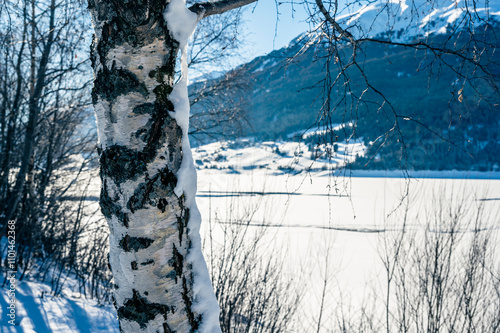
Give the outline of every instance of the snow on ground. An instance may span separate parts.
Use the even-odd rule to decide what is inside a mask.
[[[257,143],[248,140],[214,143],[194,149],[193,157],[198,168],[198,187],[197,202],[203,218],[201,233],[206,238],[210,219],[213,224],[212,237],[219,243],[223,238],[222,225],[243,215],[249,211],[256,210],[249,221],[253,229],[268,224],[267,244],[279,250],[286,259],[286,275],[292,275],[302,279],[309,290],[304,299],[302,308],[307,309],[310,318],[318,313],[321,278],[324,271],[326,253],[332,253],[328,265],[331,276],[328,310],[330,314],[340,299],[357,304],[369,290],[366,284],[377,285],[381,282],[380,240],[387,231],[399,229],[398,221],[386,218],[401,202],[401,197],[409,188],[413,201],[411,218],[430,204],[442,193],[450,198],[455,194],[464,194],[470,204],[482,203],[494,219],[500,210],[500,173],[440,172],[413,172],[411,180],[405,179],[399,171],[338,172],[337,176],[331,177],[331,171],[322,170],[327,161],[318,159],[312,164],[309,148],[296,142],[284,143],[269,142]],[[16,293],[18,314],[21,326],[16,330],[6,324],[7,299],[5,286],[0,291],[1,332],[118,332],[115,309],[110,305],[100,306],[94,301],[81,298],[72,288],[72,280],[68,281],[61,297],[51,297],[48,286],[33,282],[20,282]],[[362,144],[345,145],[339,142],[339,151],[350,152],[349,159],[363,152]],[[91,184],[90,203],[96,208],[100,185],[97,176]],[[500,221],[491,219],[488,226],[499,236]],[[411,221],[411,228],[421,228],[417,219]],[[310,322],[306,322],[303,332],[312,332]],[[339,166],[345,161],[345,157],[337,157]],[[297,172],[302,169],[310,172]]]
[[[16,321],[20,326],[13,326],[8,324],[9,319],[4,311],[9,306],[4,287],[0,293],[1,320],[0,327],[0,333],[22,332],[27,333],[43,333],[56,332],[60,333],[79,332],[100,332],[119,333],[115,310],[111,304],[100,305],[94,300],[86,299],[71,289],[72,281],[67,281],[66,286],[63,290],[62,295],[58,297],[51,296],[49,286],[36,282],[18,281],[16,292]]]
[[[200,170],[207,169],[221,169],[231,173],[238,173],[244,170],[264,169],[272,171],[276,174],[281,174],[285,172],[318,171],[332,168],[339,168],[346,165],[346,163],[354,161],[357,156],[365,155],[366,148],[361,140],[348,143],[344,142],[339,142],[334,145],[324,145],[312,147],[299,142],[254,142],[250,139],[242,139],[234,141],[220,141],[192,149],[196,167]]]
[[[308,312],[309,318],[319,313],[322,280],[325,269],[325,253],[330,253],[328,265],[330,277],[327,315],[332,315],[340,301],[357,308],[373,287],[383,292],[383,268],[380,256],[382,240],[392,232],[401,230],[401,210],[396,210],[408,188],[412,199],[408,225],[410,230],[418,232],[425,230],[425,225],[419,214],[436,209],[431,205],[443,196],[451,200],[461,196],[465,199],[465,205],[470,204],[474,207],[483,203],[490,219],[484,221],[485,227],[493,230],[494,236],[499,237],[500,223],[497,219],[500,207],[500,179],[467,179],[466,172],[460,175],[466,179],[426,178],[413,179],[374,177],[369,176],[348,178],[317,177],[305,175],[276,174],[269,170],[259,169],[238,174],[222,173],[217,170],[204,170],[199,173],[198,205],[206,223],[210,214],[213,224],[216,217],[223,224],[235,219],[238,210],[242,215],[254,206],[258,209],[249,222],[257,229],[266,224],[269,235],[266,242],[275,250],[272,255],[284,255],[286,259],[287,274],[302,279],[308,292],[304,297],[302,308]],[[214,240],[221,242],[224,236],[219,224],[210,232]],[[464,224],[459,230],[468,234],[474,227]],[[307,323],[304,332],[315,332],[313,323]],[[208,238],[208,224],[204,223],[202,229]]]

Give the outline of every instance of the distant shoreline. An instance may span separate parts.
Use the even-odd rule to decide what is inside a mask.
[[[500,171],[469,171],[447,170],[440,171],[434,170],[403,171],[401,170],[343,170],[335,172],[335,176],[348,176],[356,178],[408,178],[406,177],[424,179],[469,179],[500,180]],[[330,173],[326,172],[320,176],[326,176]]]
[[[366,178],[403,178],[426,179],[450,179],[493,180],[500,180],[500,171],[472,171],[444,170],[440,171],[436,170],[421,170],[413,171],[393,170],[352,170],[348,169],[324,170],[315,169],[308,172],[313,176],[320,177],[325,177],[332,176],[332,171],[334,176],[339,177]],[[243,175],[248,173],[255,174],[262,172],[270,176],[288,175],[295,176],[305,175],[306,170],[296,171],[293,173],[281,170],[273,170],[262,168],[257,165],[253,168],[238,168],[216,169],[197,169],[197,173],[209,172],[213,174],[218,172],[222,174],[226,173],[234,174],[234,173]]]

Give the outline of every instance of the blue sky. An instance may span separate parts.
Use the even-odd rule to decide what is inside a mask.
[[[281,4],[277,10],[275,0],[260,0],[254,4],[249,5],[244,14],[244,19],[246,23],[244,27],[248,44],[244,46],[244,56],[246,61],[250,60],[255,57],[269,53],[274,49],[278,49],[286,45],[289,41],[308,29],[307,14],[301,5],[293,4],[293,10],[291,4],[287,3]]]

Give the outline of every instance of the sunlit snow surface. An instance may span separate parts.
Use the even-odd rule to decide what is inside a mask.
[[[177,178],[177,185],[174,191],[177,196],[185,195],[185,204],[189,211],[188,231],[190,243],[189,255],[184,259],[191,265],[193,274],[193,283],[192,287],[193,299],[191,310],[203,315],[203,319],[200,324],[199,331],[217,333],[221,332],[219,325],[219,312],[216,298],[211,288],[211,283],[208,270],[203,257],[199,231],[201,224],[201,216],[196,204],[195,198],[197,190],[196,171],[193,161],[188,134],[190,109],[187,85],[188,85],[188,61],[187,56],[188,40],[193,33],[199,20],[198,16],[186,8],[186,0],[171,0],[164,13],[164,18],[173,37],[180,43],[181,55],[181,77],[175,85],[169,97],[174,105],[175,112],[169,112],[176,121],[183,133],[182,144],[183,158],[179,169],[176,174]]]
[[[60,333],[79,332],[100,332],[119,333],[118,324],[115,311],[112,304],[99,305],[96,301],[86,299],[78,293],[71,290],[72,281],[66,281],[66,285],[61,296],[56,297],[50,296],[50,287],[44,284],[23,281],[18,283],[16,291],[16,321],[19,326],[13,326],[7,323],[11,319],[6,316],[5,310],[8,305],[4,288],[0,293],[0,300],[1,314],[0,333],[14,332],[37,333],[56,332]]]
[[[235,141],[227,141],[217,142],[193,149],[193,155],[196,165],[199,170],[216,168],[232,173],[256,169],[265,169],[277,174],[288,172],[296,173],[306,171],[315,171],[341,167],[355,160],[356,156],[364,156],[366,148],[361,140],[353,140],[348,143],[344,142],[315,146],[311,146],[298,142],[276,142],[272,141],[255,143],[250,139],[243,139]],[[321,132],[321,129],[316,132],[304,132],[303,137],[307,138],[308,135]]]
[[[470,179],[470,177],[498,177],[499,174],[476,174],[464,172],[419,172],[412,176],[426,178],[405,179],[400,172],[380,172],[353,173],[353,177],[330,177],[327,171],[317,171],[310,175],[304,172],[296,175],[288,174],[278,174],[271,170],[257,169],[237,174],[208,169],[199,173],[198,205],[203,217],[202,234],[207,240],[210,234],[217,244],[221,244],[224,233],[223,228],[226,223],[249,223],[252,231],[267,225],[264,257],[271,256],[284,257],[286,268],[282,276],[293,276],[306,291],[300,308],[304,311],[301,332],[316,332],[313,317],[318,317],[325,269],[326,254],[329,250],[328,275],[329,281],[325,311],[324,327],[334,329],[334,316],[340,304],[357,310],[364,301],[369,302],[373,300],[369,294],[376,289],[380,298],[385,290],[383,266],[381,259],[384,237],[392,238],[402,228],[403,198],[407,192],[411,200],[408,222],[408,230],[416,232],[420,240],[426,228],[424,219],[427,212],[431,214],[440,207],[432,205],[443,198],[456,201],[464,197],[464,205],[474,207],[484,203],[486,213],[483,228],[492,231],[493,240],[499,238],[500,179]],[[468,236],[475,226],[464,224],[459,225],[459,231]],[[257,211],[249,218],[237,219],[256,207]],[[212,232],[209,232],[208,216],[211,216]],[[446,228],[436,228],[433,232],[447,232]],[[455,179],[445,178],[451,176],[459,178]]]
[[[390,33],[392,41],[402,41],[419,36],[426,36],[430,34],[441,34],[465,27],[472,21],[476,27],[492,19],[500,20],[500,2],[496,1],[445,0],[430,1],[424,0],[386,0],[377,2],[366,0],[358,1],[356,6],[352,6],[339,10],[336,17],[337,21],[349,28],[351,33],[357,38],[370,38]]]
[[[207,240],[209,220],[213,226],[212,235],[215,242],[222,243],[222,226],[244,215],[245,211],[252,210],[256,211],[248,222],[256,229],[268,224],[267,244],[272,248],[280,249],[286,261],[286,271],[282,274],[302,279],[308,291],[304,298],[303,308],[311,319],[318,312],[321,274],[324,270],[324,255],[327,248],[332,250],[328,269],[333,276],[327,306],[330,313],[339,301],[356,305],[370,289],[367,285],[378,286],[382,278],[379,251],[382,237],[389,231],[401,228],[397,212],[386,218],[401,203],[401,199],[408,189],[412,200],[410,228],[417,230],[422,227],[420,221],[414,218],[417,212],[425,211],[443,192],[448,199],[462,195],[473,205],[483,203],[491,218],[485,221],[487,227],[494,230],[494,235],[499,236],[500,221],[496,219],[500,205],[500,173],[448,172],[412,172],[413,179],[405,179],[401,172],[372,171],[368,172],[327,170],[347,160],[339,151],[351,151],[350,158],[365,151],[359,142],[348,145],[339,143],[337,162],[328,166],[326,159],[311,160],[309,148],[296,142],[282,143],[275,142],[253,143],[249,140],[214,143],[194,149],[193,157],[198,168],[198,187],[197,202],[203,218],[201,234]],[[61,297],[51,297],[47,286],[32,282],[21,282],[17,291],[18,317],[21,327],[8,327],[5,315],[6,303],[5,287],[0,292],[1,332],[118,332],[116,314],[112,305],[100,306],[93,301],[84,299],[72,290],[70,280]],[[95,177],[92,187],[93,201],[99,196],[99,180]],[[303,332],[316,331],[310,329],[310,319],[304,322]],[[468,232],[470,227],[465,225],[462,231]]]

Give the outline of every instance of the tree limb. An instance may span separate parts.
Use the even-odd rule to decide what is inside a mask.
[[[257,1],[258,0],[222,0],[214,2],[209,2],[197,3],[191,6],[189,9],[190,10],[198,15],[201,19],[212,15],[225,13],[227,11],[241,7]]]
[[[322,0],[316,0],[316,3],[320,11],[329,23],[332,24],[333,28],[340,34],[339,39],[341,39],[345,37],[351,41],[352,43],[356,43],[355,42],[354,38],[351,33],[341,27],[330,14],[326,8],[324,6]]]

